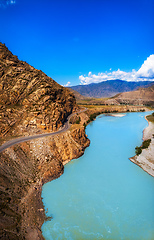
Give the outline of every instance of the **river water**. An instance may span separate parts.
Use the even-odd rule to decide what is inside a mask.
[[[141,145],[142,141],[142,131],[148,124],[144,117],[148,113],[126,113],[122,118],[120,113],[117,117],[101,115],[93,122],[88,125],[86,131],[91,142],[90,147],[87,148],[83,156],[77,159],[72,161],[66,165],[64,173],[60,178],[48,183],[43,186],[42,195],[44,205],[48,216],[53,218],[49,221],[45,222],[42,227],[43,236],[46,240],[57,239],[61,240],[110,239],[150,240],[154,239],[154,178],[145,172],[136,165],[131,162],[128,158],[135,155],[135,147]]]

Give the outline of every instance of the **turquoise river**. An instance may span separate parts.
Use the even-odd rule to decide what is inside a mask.
[[[86,128],[86,132],[91,142],[90,146],[86,149],[83,156],[75,160],[73,160],[65,166],[64,174],[59,178],[51,182],[47,183],[43,186],[42,195],[44,205],[48,216],[53,218],[42,225],[43,236],[47,240],[65,240],[103,239],[144,240],[154,240],[154,178],[130,161],[129,158],[135,155],[135,147],[141,145],[142,141],[143,130],[148,124],[144,117],[148,113],[133,113],[119,114],[118,117],[99,115],[95,121],[90,123]]]

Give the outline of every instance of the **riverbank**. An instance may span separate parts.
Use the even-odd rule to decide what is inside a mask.
[[[149,147],[147,149],[143,149],[140,155],[135,155],[134,157],[130,158],[131,161],[136,164],[149,174],[154,177],[154,123],[149,121],[145,116],[145,118],[148,122],[148,127],[144,129],[143,134],[143,141],[150,139],[151,139],[151,141]]]
[[[90,142],[85,133],[85,129],[84,125],[88,120],[93,111],[88,109],[86,113],[82,112],[77,116],[73,116],[73,120],[74,122],[69,130],[56,136],[51,136],[30,140],[30,141],[21,143],[11,147],[0,153],[1,163],[1,171],[3,172],[4,178],[1,182],[1,186],[3,193],[1,196],[3,205],[3,210],[4,214],[3,218],[2,229],[0,229],[0,236],[5,237],[5,235],[10,237],[10,239],[25,239],[32,240],[43,239],[41,229],[42,224],[46,219],[44,208],[41,197],[42,189],[43,184],[59,177],[63,174],[65,164],[75,158],[79,158],[84,152],[85,148],[89,146]],[[79,117],[80,117],[80,124],[75,124]]]

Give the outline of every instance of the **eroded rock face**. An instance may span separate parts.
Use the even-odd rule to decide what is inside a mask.
[[[73,110],[77,108],[75,98],[73,94],[67,89],[61,86],[57,83],[51,78],[41,71],[34,68],[25,62],[18,60],[17,56],[14,56],[7,48],[4,44],[0,43],[0,135],[3,136],[10,134],[13,135],[23,134],[29,132],[36,132],[40,129],[41,130],[45,130],[56,131],[63,123],[67,117]]]

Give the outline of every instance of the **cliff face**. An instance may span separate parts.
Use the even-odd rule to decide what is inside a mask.
[[[41,198],[41,188],[43,183],[58,177],[64,172],[64,164],[72,159],[82,155],[85,148],[89,145],[89,141],[86,136],[84,128],[80,126],[75,125],[72,129],[58,135],[36,139],[15,145],[0,153],[0,210],[0,239],[34,239],[43,239],[41,232],[41,226],[45,220],[45,216]],[[42,72],[36,69],[24,62],[18,60],[4,45],[0,43],[0,135],[1,143],[19,135],[32,135],[37,133],[41,133],[49,131],[54,131],[61,127],[69,114],[78,109],[74,95],[67,89],[59,85],[52,79],[48,77]]]
[[[35,69],[31,66],[25,62],[21,61],[8,50],[4,44],[0,43],[0,136],[2,137],[10,134],[11,136],[37,132],[40,130],[46,130],[55,131],[62,125],[66,118],[71,112],[77,108],[75,98],[73,94],[67,89],[61,86],[41,71]]]

